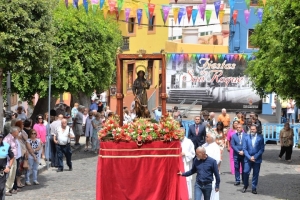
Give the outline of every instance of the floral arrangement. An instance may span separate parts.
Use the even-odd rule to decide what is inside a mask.
[[[179,140],[183,138],[185,133],[180,127],[180,124],[170,116],[166,115],[161,118],[160,122],[156,123],[148,119],[142,118],[138,118],[133,122],[119,126],[118,118],[110,118],[103,124],[103,128],[99,132],[98,134],[101,141],[109,139],[118,142],[124,142],[135,141],[139,147],[144,143],[151,142],[157,140],[166,141]]]

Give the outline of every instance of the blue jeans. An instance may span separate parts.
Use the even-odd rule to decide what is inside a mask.
[[[32,170],[33,178],[32,176],[33,180],[33,181],[37,181],[37,177],[38,171],[39,161],[36,161],[35,163],[34,159],[30,158],[28,158],[29,169],[27,170],[26,175],[26,182],[30,182],[30,178],[31,172]]]
[[[57,151],[58,165],[58,169],[63,170],[64,166],[63,168],[63,155],[65,155],[67,164],[69,168],[72,168],[72,164],[71,159],[72,153],[71,149],[70,144],[66,144],[68,145],[56,145]]]
[[[201,200],[202,195],[203,193],[204,199],[205,200],[210,200],[211,193],[212,189],[212,185],[211,183],[206,185],[202,185],[197,183],[197,180],[195,183],[194,191],[195,190],[194,192],[195,200]]]

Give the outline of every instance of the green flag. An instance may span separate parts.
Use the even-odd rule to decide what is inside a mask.
[[[212,10],[206,10],[205,13],[207,25],[209,24],[212,12]]]

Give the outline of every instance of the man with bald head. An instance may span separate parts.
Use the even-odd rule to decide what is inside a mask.
[[[226,109],[224,108],[223,107],[222,112],[218,117],[218,121],[217,119],[218,122],[222,122],[224,126],[224,128],[228,128],[230,125],[230,117],[227,113]]]
[[[202,193],[204,197],[204,200],[210,200],[212,188],[212,183],[214,179],[213,176],[214,175],[216,179],[215,190],[217,192],[219,191],[220,179],[218,168],[216,160],[208,156],[204,147],[198,147],[196,150],[196,159],[194,159],[193,165],[191,170],[183,173],[180,171],[176,174],[183,176],[191,176],[192,174],[197,173],[195,184],[194,195],[195,199],[201,199]]]
[[[62,172],[64,168],[63,163],[63,154],[65,155],[67,164],[69,168],[69,171],[72,171],[72,164],[71,159],[72,153],[70,145],[70,139],[75,137],[75,136],[71,127],[67,126],[67,121],[66,119],[62,119],[61,122],[61,126],[56,129],[54,137],[54,141],[56,145],[58,162],[58,168],[57,172]]]

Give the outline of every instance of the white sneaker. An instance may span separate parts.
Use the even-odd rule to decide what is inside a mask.
[[[34,186],[35,185],[39,185],[39,182],[37,181],[33,181]]]
[[[31,183],[26,181],[25,184],[25,185],[30,186],[31,186]]]

